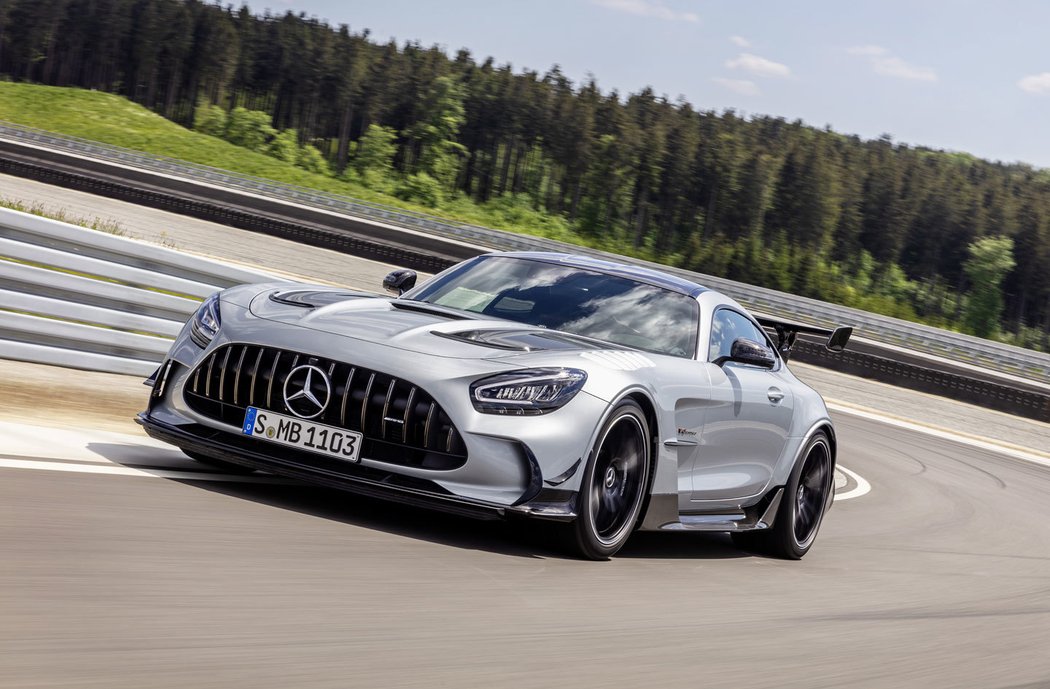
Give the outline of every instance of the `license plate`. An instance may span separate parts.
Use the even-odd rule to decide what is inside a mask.
[[[359,462],[362,435],[356,432],[315,423],[307,420],[283,415],[248,406],[241,432],[248,436],[329,456],[351,462]]]

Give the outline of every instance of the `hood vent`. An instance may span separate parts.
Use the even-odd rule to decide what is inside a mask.
[[[525,352],[553,350],[569,350],[622,349],[610,344],[561,332],[538,330],[534,331],[517,329],[487,329],[483,330],[469,330],[450,333],[430,331],[436,336],[486,347],[503,350]]]
[[[375,298],[372,294],[344,291],[338,291],[311,289],[292,289],[272,292],[269,296],[270,301],[282,304],[310,309],[359,298]]]

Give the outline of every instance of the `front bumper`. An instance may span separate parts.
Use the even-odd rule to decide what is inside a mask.
[[[156,419],[148,411],[139,414],[136,420],[151,437],[186,450],[243,466],[350,492],[438,510],[445,512],[478,519],[497,519],[518,515],[558,521],[569,521],[575,518],[576,493],[543,486],[538,464],[532,459],[530,468],[533,474],[529,490],[514,505],[500,505],[453,495],[434,482],[357,464],[341,463],[337,469],[319,465],[312,453],[283,448],[280,455],[262,452],[255,442],[237,434],[194,423],[175,425]]]

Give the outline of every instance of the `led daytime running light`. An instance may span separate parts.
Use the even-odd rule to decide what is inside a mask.
[[[190,334],[192,340],[200,347],[205,347],[213,340],[221,325],[218,294],[213,294],[204,301],[192,318]]]
[[[543,413],[559,408],[572,399],[583,386],[587,377],[586,372],[576,369],[551,368],[526,370],[502,374],[481,380],[471,386],[472,403],[481,412],[506,414]]]

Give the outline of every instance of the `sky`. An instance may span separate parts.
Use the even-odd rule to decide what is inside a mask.
[[[970,153],[982,158],[1050,168],[1050,0],[868,0],[562,0],[246,0],[254,12],[302,12],[358,32],[368,28],[374,41],[417,40],[426,46],[441,45],[450,55],[466,47],[478,62],[489,56],[519,72],[528,69],[544,73],[556,64],[577,84],[593,75],[602,91],[636,92],[648,85],[671,100],[683,97],[699,109],[777,116],[868,138],[889,134],[895,142]]]

